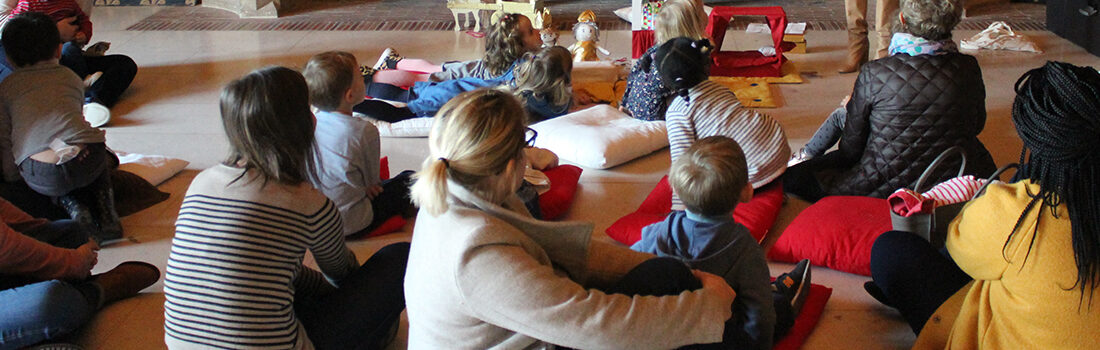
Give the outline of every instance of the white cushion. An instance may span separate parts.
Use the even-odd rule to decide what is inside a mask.
[[[667,134],[664,121],[644,121],[632,118],[611,106],[602,104],[556,118],[544,121],[531,126],[538,134],[535,146],[551,150],[561,158],[589,168],[604,169],[616,166],[668,146]]]
[[[183,170],[190,163],[184,160],[157,155],[150,155],[134,154],[120,151],[116,151],[120,164],[119,169],[133,173],[144,179],[153,185],[158,185]]]
[[[354,113],[356,116],[365,118],[374,124],[378,128],[380,137],[425,137],[429,136],[431,129],[434,124],[434,118],[425,117],[423,118],[413,118],[394,123],[391,123],[370,118],[360,113]]]

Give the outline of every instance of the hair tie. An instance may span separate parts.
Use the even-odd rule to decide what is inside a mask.
[[[446,158],[442,157],[437,158],[444,163],[445,167],[449,169],[449,162]]]

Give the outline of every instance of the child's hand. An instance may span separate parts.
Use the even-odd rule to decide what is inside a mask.
[[[84,56],[103,56],[110,46],[110,42],[101,42],[103,41],[90,45],[84,52]]]
[[[736,297],[736,293],[723,278],[713,274],[698,270],[692,270],[694,276],[700,280],[704,289],[712,292],[719,296],[731,301]]]
[[[376,185],[367,187],[366,192],[368,199],[372,200],[377,197],[377,196],[383,192],[383,188],[381,186]]]
[[[90,240],[76,249],[80,258],[79,265],[77,270],[81,272],[81,278],[86,277],[90,274],[91,269],[98,263],[98,251],[100,248],[94,241]]]

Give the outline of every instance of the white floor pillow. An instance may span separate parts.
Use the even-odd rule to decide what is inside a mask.
[[[134,154],[120,151],[116,151],[120,164],[119,169],[135,174],[144,179],[155,186],[165,181],[181,171],[190,163],[184,160],[157,155],[150,155]]]
[[[601,169],[610,168],[648,154],[668,146],[667,134],[664,121],[649,122],[635,119],[610,106],[602,104],[542,122],[531,126],[538,134],[535,146],[548,149],[560,157],[585,167]]]

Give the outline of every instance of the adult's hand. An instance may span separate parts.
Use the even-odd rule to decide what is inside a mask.
[[[383,192],[383,187],[376,185],[371,186],[367,187],[366,192],[368,199],[374,200],[377,196]]]
[[[84,275],[81,277],[87,277],[90,273],[91,269],[98,263],[98,251],[100,248],[94,241],[90,240],[76,249],[80,258],[78,261],[79,265],[79,270]]]
[[[732,301],[736,296],[735,292],[722,277],[706,272],[699,270],[692,270],[694,276],[700,280],[704,290],[711,291],[717,295]]]

